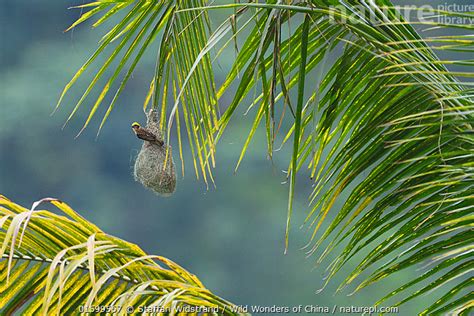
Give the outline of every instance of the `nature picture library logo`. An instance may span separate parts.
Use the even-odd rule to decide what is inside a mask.
[[[430,5],[382,6],[374,6],[366,2],[361,2],[359,5],[351,6],[340,4],[321,10],[328,14],[333,23],[341,23],[358,24],[363,23],[375,25],[396,23],[397,19],[401,23],[411,22],[409,23],[419,24],[436,27],[438,25],[472,25],[474,21],[474,4],[463,4],[448,2],[434,6]],[[313,8],[315,11],[319,8]]]
[[[450,3],[446,3],[438,6],[438,10],[446,13],[441,15],[437,18],[438,23],[444,24],[448,24],[471,25],[474,23],[474,4],[462,4]]]

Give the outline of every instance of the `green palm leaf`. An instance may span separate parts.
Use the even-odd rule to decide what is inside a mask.
[[[1,243],[0,278],[0,310],[8,316],[21,308],[23,314],[75,314],[82,311],[102,312],[93,308],[107,305],[110,313],[128,315],[131,307],[138,312],[140,307],[155,308],[155,311],[178,311],[182,308],[192,307],[207,308],[209,314],[216,312],[229,315],[236,315],[232,310],[235,306],[215,295],[204,287],[197,277],[170,260],[160,256],[147,255],[138,246],[106,234],[75,212],[66,204],[58,200],[49,198],[36,202],[30,210],[16,204],[0,195],[0,239]],[[49,202],[62,212],[62,216],[46,210],[38,210],[39,203]]]
[[[312,232],[307,249],[309,254],[319,252],[319,264],[335,252],[337,257],[328,264],[326,284],[351,261],[357,267],[347,274],[339,289],[352,285],[357,291],[406,269],[430,262],[421,276],[384,296],[378,303],[391,299],[404,303],[429,291],[440,291],[443,299],[423,308],[424,313],[454,311],[466,314],[472,307],[468,290],[472,277],[472,211],[474,207],[474,102],[470,68],[474,63],[462,53],[473,52],[473,24],[447,24],[441,18],[408,23],[396,8],[387,0],[361,1],[274,1],[214,5],[203,1],[168,1],[154,9],[166,24],[161,41],[153,83],[153,106],[161,106],[163,127],[169,135],[174,121],[184,120],[194,160],[196,174],[212,180],[212,169],[216,142],[244,104],[246,113],[256,113],[252,126],[237,163],[239,165],[259,126],[264,124],[269,156],[273,155],[277,133],[283,134],[283,145],[293,138],[293,150],[287,170],[290,184],[288,231],[290,227],[293,194],[297,189],[295,176],[305,166],[315,185],[309,199],[311,207],[305,222]],[[152,4],[146,1],[128,1],[131,8],[128,15],[111,30],[102,42],[106,47],[120,34],[124,44],[134,45],[128,33],[141,31],[140,18]],[[245,30],[247,35],[224,82],[218,86],[213,78],[212,49],[217,48],[216,57]],[[209,10],[235,9],[234,14],[213,30],[209,23]],[[118,6],[122,1],[98,2],[79,22]],[[456,29],[455,35],[435,35],[422,38],[413,26],[431,29]],[[473,14],[431,10],[433,16],[474,18]],[[234,92],[229,107],[220,109],[216,103],[229,91]],[[446,51],[460,54],[458,60],[441,60],[437,55]],[[166,95],[158,91],[163,91],[173,97],[174,107],[168,107]],[[173,14],[165,15],[165,5]],[[91,117],[100,102],[91,109]],[[292,115],[284,115],[287,106]]]

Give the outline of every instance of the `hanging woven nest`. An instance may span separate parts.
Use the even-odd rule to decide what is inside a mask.
[[[176,177],[174,163],[172,157],[172,152],[171,147],[165,144],[161,145],[154,143],[146,141],[145,140],[135,162],[134,169],[134,176],[135,180],[140,182],[143,186],[162,196],[168,196],[175,192],[176,186]],[[152,109],[147,115],[147,124],[146,129],[156,135],[157,138],[161,140],[163,139],[160,128],[156,111]]]

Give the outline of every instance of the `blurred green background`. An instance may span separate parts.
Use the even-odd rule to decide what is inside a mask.
[[[134,181],[132,175],[133,161],[141,145],[129,128],[132,121],[144,121],[142,105],[152,74],[154,52],[150,52],[137,70],[97,140],[98,118],[79,138],[74,139],[83,122],[85,110],[62,131],[62,125],[83,89],[85,80],[74,88],[63,106],[54,116],[50,115],[65,84],[93,51],[105,28],[92,31],[89,23],[67,33],[62,33],[80,14],[80,10],[67,8],[83,1],[3,0],[0,4],[0,153],[0,192],[16,202],[28,206],[34,201],[44,197],[56,197],[69,203],[74,209],[108,233],[138,244],[148,253],[164,255],[194,273],[215,293],[237,304],[291,306],[309,304],[323,306],[370,306],[382,291],[387,292],[403,281],[411,279],[416,272],[410,271],[364,290],[353,296],[347,296],[351,290],[333,296],[338,277],[320,294],[315,293],[323,285],[324,266],[315,266],[315,256],[306,259],[302,249],[310,234],[299,229],[307,212],[307,198],[312,186],[306,174],[302,174],[298,183],[289,254],[283,255],[288,186],[283,184],[288,156],[286,150],[276,153],[273,163],[267,159],[264,134],[259,132],[236,175],[232,173],[249,128],[249,121],[242,115],[246,107],[242,107],[239,118],[234,120],[218,147],[215,189],[196,179],[190,163],[191,155],[186,151],[186,172],[184,177],[179,176],[177,192],[169,198],[157,197]],[[228,53],[219,62],[222,68],[216,67],[218,81],[223,79],[222,69],[228,69],[234,55]],[[400,315],[413,315],[419,300],[401,308]],[[174,158],[179,170],[180,161],[175,149]]]

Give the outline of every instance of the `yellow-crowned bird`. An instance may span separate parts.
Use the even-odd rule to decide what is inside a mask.
[[[162,140],[158,139],[156,135],[150,131],[143,127],[139,124],[139,123],[135,122],[132,125],[132,129],[133,131],[139,139],[162,146],[164,143]]]

